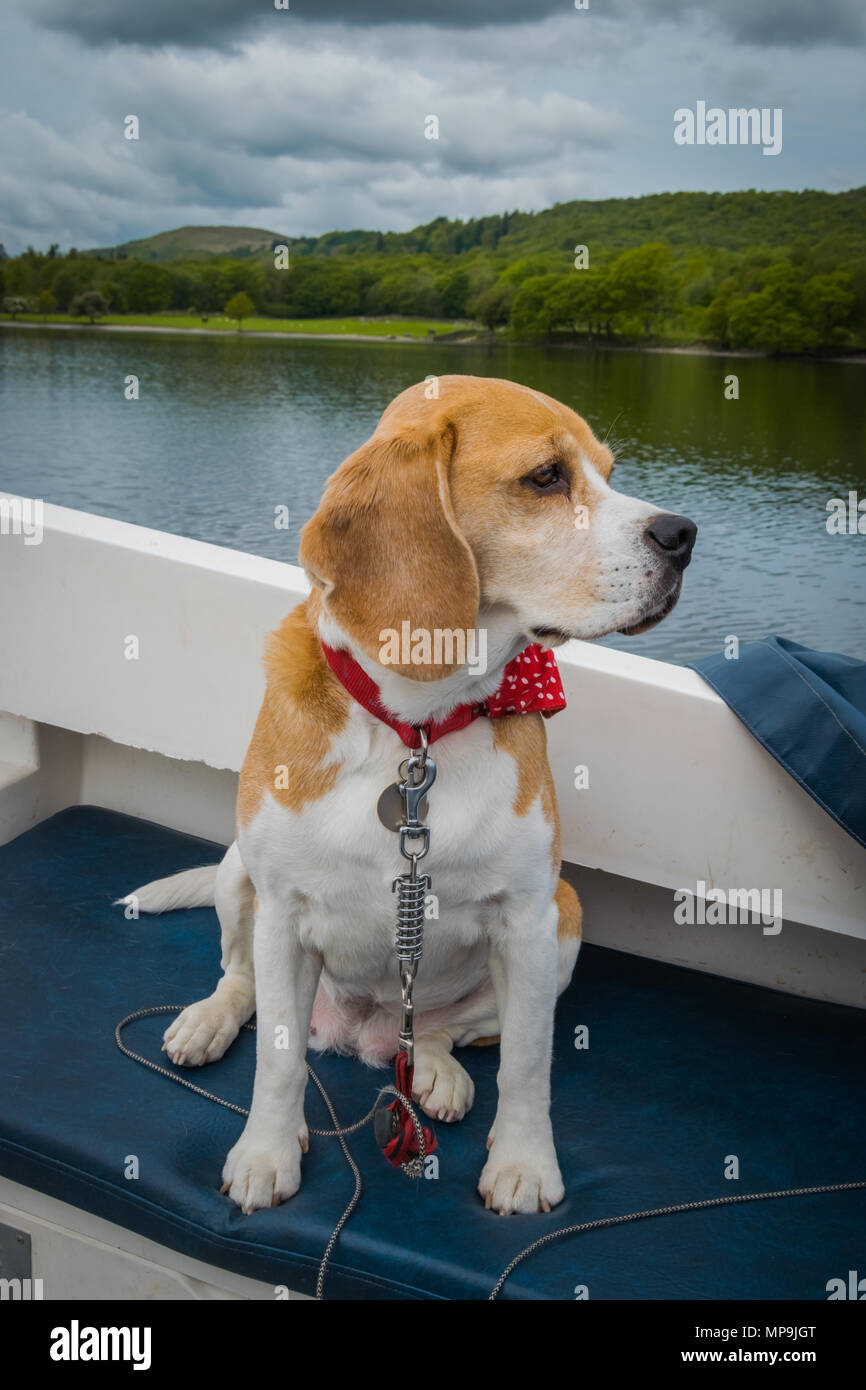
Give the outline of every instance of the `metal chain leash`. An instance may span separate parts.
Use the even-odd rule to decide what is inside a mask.
[[[423,951],[425,898],[432,884],[431,876],[418,873],[418,864],[430,850],[430,829],[423,821],[425,798],[436,777],[436,765],[428,753],[428,737],[425,728],[418,727],[420,747],[406,760],[406,776],[398,785],[402,806],[402,818],[398,828],[400,853],[410,864],[410,870],[395,877],[391,889],[397,893],[395,948],[400,970],[402,1015],[397,1048],[406,1054],[410,1069],[414,1067],[414,1017],[413,990],[415,977]]]

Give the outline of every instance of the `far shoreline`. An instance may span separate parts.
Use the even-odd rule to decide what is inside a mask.
[[[716,348],[703,344],[650,344],[601,342],[566,342],[548,343],[519,339],[498,340],[492,336],[464,336],[459,334],[413,335],[313,332],[274,330],[248,330],[196,327],[176,327],[164,325],[136,325],[92,323],[26,322],[0,318],[1,329],[116,332],[129,334],[142,333],[205,337],[254,338],[260,340],[316,341],[374,343],[426,346],[440,342],[455,347],[519,346],[550,348],[586,352],[625,352],[772,360],[775,354],[755,349]],[[866,352],[858,351],[848,355],[776,354],[777,360],[866,365]]]

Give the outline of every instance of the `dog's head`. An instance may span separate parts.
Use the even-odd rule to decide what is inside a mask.
[[[480,610],[506,610],[525,637],[553,647],[570,638],[594,639],[611,632],[640,633],[661,620],[676,604],[696,534],[694,522],[613,490],[608,484],[614,457],[577,413],[542,393],[504,380],[445,375],[433,383],[409,387],[386,409],[371,439],[343,463],[328,483],[322,503],[301,534],[300,559],[331,616],[365,654],[378,661],[384,632],[408,623],[412,631],[468,631],[478,626]],[[393,666],[400,673],[418,680],[437,680],[455,670],[455,662],[435,660]]]

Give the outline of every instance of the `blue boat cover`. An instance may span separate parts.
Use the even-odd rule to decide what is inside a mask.
[[[368,1127],[348,1140],[364,1176],[362,1201],[338,1241],[326,1287],[328,1298],[484,1299],[515,1252],[556,1227],[692,1199],[864,1178],[863,1013],[587,945],[557,1015],[552,1113],[568,1196],[551,1215],[500,1217],[485,1211],[475,1189],[495,1105],[498,1047],[460,1052],[476,1083],[475,1107],[460,1125],[439,1125],[439,1178],[412,1182],[384,1163]],[[116,1049],[113,1032],[119,1019],[144,1006],[192,1000],[213,989],[219,966],[218,924],[212,908],[128,921],[111,900],[148,879],[220,857],[218,846],[100,808],[74,808],[45,821],[0,850],[0,1173],[199,1259],[274,1284],[312,1293],[321,1252],[354,1187],[337,1141],[313,1136],[300,1191],[287,1205],[245,1216],[219,1191],[221,1166],[243,1123],[240,1117],[135,1064]],[[572,1300],[583,1286],[591,1299],[826,1299],[828,1280],[862,1267],[866,1193],[854,1191],[693,1212],[591,1232],[541,1250],[514,1271],[503,1298]],[[385,1075],[344,1056],[313,1059],[344,1124],[365,1113]],[[245,1032],[220,1062],[192,1074],[192,1080],[242,1105],[248,1104],[254,1068],[254,1036]],[[166,1018],[133,1023],[125,1033],[129,1046],[158,1062]],[[331,1127],[317,1091],[308,1086],[307,1115],[312,1126]],[[139,1178],[123,1176],[129,1155],[139,1157]],[[574,1047],[578,1026],[588,1027],[589,1048]],[[739,1179],[724,1178],[732,1155],[739,1160]],[[50,1268],[36,1270],[50,1299]]]
[[[757,740],[850,835],[866,848],[866,662],[835,653],[816,651],[789,640],[773,635],[741,646],[736,660],[717,653],[692,664],[695,670],[712,686]]]

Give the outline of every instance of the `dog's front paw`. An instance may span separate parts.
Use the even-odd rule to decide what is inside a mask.
[[[548,1212],[561,1201],[564,1195],[564,1188],[553,1144],[508,1146],[503,1141],[494,1140],[480,1178],[478,1189],[485,1202],[485,1207],[501,1214]]]
[[[165,1031],[163,1049],[174,1064],[188,1066],[200,1066],[219,1059],[237,1035],[242,1021],[237,1018],[227,1003],[214,995],[186,1007],[173,1021]]]
[[[474,1097],[474,1084],[466,1071],[452,1055],[441,1047],[430,1046],[423,1037],[417,1040],[412,1096],[430,1118],[451,1122],[461,1120],[471,1107]]]
[[[223,1171],[223,1191],[247,1214],[259,1209],[276,1206],[292,1197],[299,1189],[301,1181],[301,1153],[308,1150],[308,1133],[305,1126],[293,1140],[290,1136],[276,1141],[244,1132],[227,1156]]]

